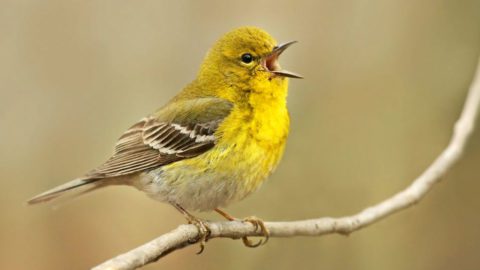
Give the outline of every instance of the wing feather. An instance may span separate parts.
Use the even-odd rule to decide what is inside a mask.
[[[175,104],[183,108],[187,108],[172,115],[171,108],[167,107],[156,114],[142,119],[127,130],[118,140],[112,157],[99,167],[87,174],[87,177],[96,178],[101,178],[125,175],[156,168],[182,159],[198,156],[212,148],[218,139],[215,134],[218,127],[230,112],[232,107],[231,103],[222,99],[214,98],[202,98],[184,102],[188,104]],[[188,117],[193,115],[202,117]],[[201,114],[203,109],[205,113]]]

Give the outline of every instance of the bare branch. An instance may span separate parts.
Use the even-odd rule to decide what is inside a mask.
[[[407,188],[382,202],[366,209],[354,215],[340,218],[324,218],[287,222],[264,222],[269,231],[271,237],[316,236],[335,233],[348,234],[380,220],[398,211],[406,208],[420,201],[452,166],[460,159],[470,136],[473,131],[480,104],[480,62],[475,77],[472,83],[460,117],[455,125],[452,137],[447,147],[427,169]],[[94,270],[117,269],[134,269],[155,261],[171,252],[196,243],[199,239],[198,230],[194,225],[181,225],[176,229],[126,253],[118,256],[95,267]],[[236,239],[246,236],[260,236],[260,232],[255,230],[252,224],[234,221],[230,222],[213,222],[207,223],[211,231],[209,239],[221,237]]]

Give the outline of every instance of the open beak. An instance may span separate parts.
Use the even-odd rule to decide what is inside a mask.
[[[266,57],[265,58],[263,64],[265,69],[271,73],[280,76],[294,78],[303,78],[301,75],[285,70],[282,69],[278,61],[279,56],[291,45],[297,42],[298,41],[292,41],[284,43],[283,43],[274,47],[271,53]]]

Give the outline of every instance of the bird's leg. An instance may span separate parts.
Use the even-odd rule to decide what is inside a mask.
[[[267,243],[269,239],[269,231],[262,220],[256,217],[252,216],[245,218],[240,221],[247,222],[248,222],[254,225],[256,231],[259,227],[265,239],[260,241],[256,243],[252,243],[248,237],[242,237],[242,240],[245,246],[253,248]],[[215,211],[224,217],[228,220],[233,221],[237,221],[240,220],[234,217],[222,210],[216,207]]]
[[[188,211],[178,204],[174,203],[171,204],[178,210],[178,211],[182,213],[188,222],[189,224],[193,224],[194,225],[198,228],[200,240],[199,238],[200,245],[200,249],[198,253],[197,251],[197,254],[201,254],[205,248],[205,244],[210,233],[210,230],[205,222],[189,213]]]

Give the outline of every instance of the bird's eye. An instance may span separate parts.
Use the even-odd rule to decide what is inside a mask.
[[[248,64],[252,62],[253,61],[253,57],[250,53],[246,53],[241,56],[241,61],[244,63]]]

